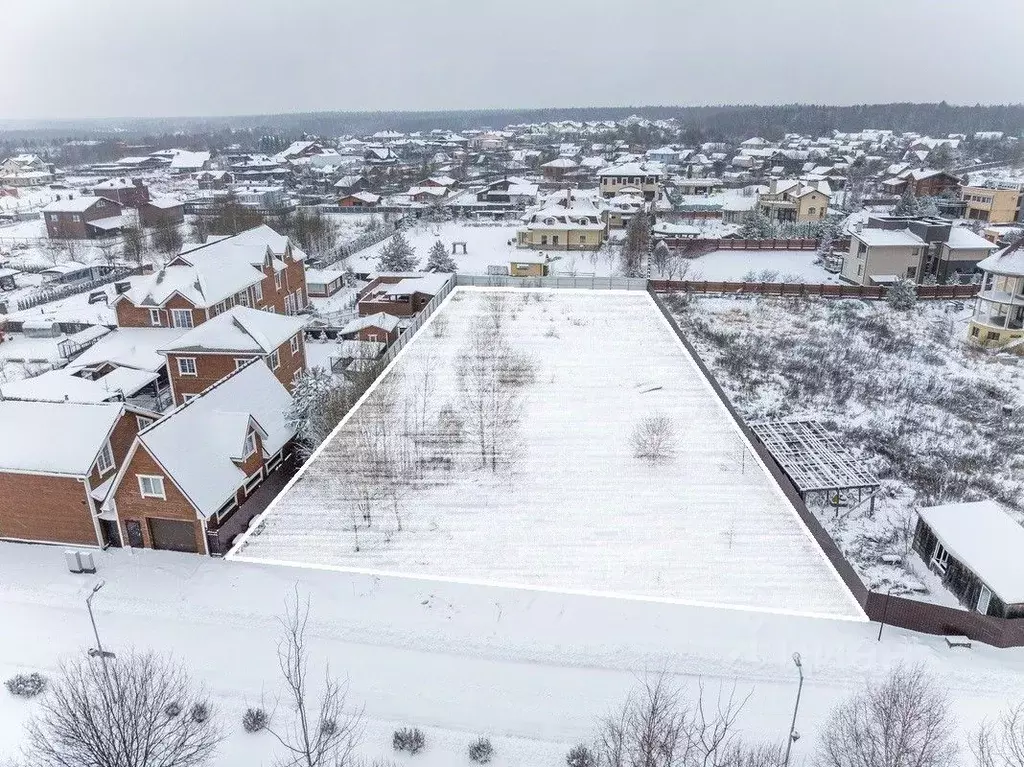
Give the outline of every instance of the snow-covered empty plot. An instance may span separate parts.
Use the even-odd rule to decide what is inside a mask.
[[[239,558],[518,586],[859,618],[863,615],[647,293],[588,291],[492,290],[457,288],[273,506],[233,555]]]

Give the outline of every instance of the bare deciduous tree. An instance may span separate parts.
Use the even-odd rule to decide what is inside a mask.
[[[665,674],[644,679],[618,712],[606,718],[601,724],[596,749],[602,767],[766,767],[782,763],[771,759],[780,753],[778,747],[766,746],[747,747],[739,738],[736,721],[750,695],[739,700],[734,689],[727,694],[720,690],[713,703],[705,700],[704,685],[700,684],[695,701],[687,701]]]
[[[202,706],[207,713],[210,707],[204,696],[194,688],[183,668],[174,661],[148,653],[124,652],[105,666],[91,659],[69,661],[61,666],[60,680],[41,701],[41,711],[28,724],[27,763],[41,767],[77,767],[81,765],[101,765],[105,767],[199,767],[210,762],[222,737],[212,718],[192,714]]]
[[[318,702],[311,691],[308,668],[309,649],[307,644],[306,633],[309,616],[309,601],[301,602],[296,592],[293,603],[287,606],[285,616],[282,620],[283,636],[278,645],[278,659],[286,696],[294,715],[285,727],[274,726],[275,717],[271,716],[266,730],[285,748],[288,756],[279,763],[287,767],[347,767],[355,762],[353,753],[361,734],[362,710],[347,711],[347,686],[331,675],[329,667],[325,669]]]
[[[631,443],[635,457],[654,462],[667,460],[674,455],[676,447],[675,443],[676,437],[675,428],[671,420],[667,416],[657,415],[643,419],[635,426],[631,435]]]
[[[994,721],[985,721],[974,735],[969,745],[979,767],[1024,767],[1024,701],[1010,708]]]
[[[834,709],[824,729],[816,760],[818,767],[944,767],[954,762],[958,750],[952,735],[953,726],[947,698],[920,666],[897,666],[884,682],[870,684]]]

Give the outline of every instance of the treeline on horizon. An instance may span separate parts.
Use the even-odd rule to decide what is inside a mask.
[[[319,136],[368,135],[381,130],[393,130],[405,133],[435,129],[458,131],[474,128],[500,129],[512,124],[569,121],[621,120],[634,114],[651,120],[676,118],[683,132],[701,140],[724,140],[757,135],[770,139],[779,139],[786,133],[826,135],[835,130],[846,132],[872,128],[937,135],[993,130],[1016,135],[1024,131],[1024,104],[963,106],[940,103],[903,103],[836,106],[806,104],[768,105],[599,107],[399,112],[324,112],[223,117],[114,119],[110,118],[52,121],[0,121],[0,128],[8,138],[117,138],[126,139],[178,132],[191,135],[229,130],[288,136],[314,135]]]

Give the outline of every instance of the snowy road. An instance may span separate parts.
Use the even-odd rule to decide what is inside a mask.
[[[800,721],[806,735],[824,716],[829,705],[867,676],[880,673],[897,660],[921,661],[934,669],[949,688],[966,727],[994,711],[1024,688],[1024,651],[947,651],[941,639],[888,629],[882,643],[876,643],[877,625],[628,601],[368,577],[201,559],[158,552],[99,553],[97,577],[63,573],[61,549],[0,543],[0,672],[4,678],[19,670],[53,670],[60,655],[86,648],[92,637],[83,599],[98,576],[108,581],[94,602],[104,644],[115,652],[130,645],[176,652],[209,688],[231,734],[217,763],[229,767],[272,763],[273,753],[264,737],[244,734],[237,722],[242,710],[264,691],[273,699],[277,614],[295,586],[312,600],[315,660],[329,658],[333,669],[350,678],[352,699],[366,704],[368,757],[388,755],[391,729],[406,724],[425,727],[431,744],[417,765],[450,764],[475,734],[490,734],[498,752],[497,765],[561,765],[566,746],[590,735],[594,719],[618,703],[642,671],[666,669],[690,685],[700,676],[713,692],[721,681],[743,694],[755,689],[741,722],[753,737],[771,737],[785,732],[796,682],[791,653],[801,651],[807,676]],[[34,704],[0,695],[0,758],[15,751],[23,723]],[[813,739],[800,741],[805,754]]]

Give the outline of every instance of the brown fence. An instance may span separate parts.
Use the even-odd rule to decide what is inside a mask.
[[[716,250],[816,250],[820,241],[816,239],[689,239],[681,238],[677,240],[666,238],[668,245],[680,245],[693,244],[711,247]]]
[[[878,300],[885,298],[888,289],[882,286],[864,286],[839,284],[712,281],[650,280],[651,290],[658,292],[683,292],[713,294],[746,294],[776,296],[811,296],[831,298],[855,298]],[[969,298],[975,296],[980,288],[976,285],[922,285],[917,287],[918,299],[946,299]]]
[[[960,635],[998,647],[1024,646],[1024,619],[1008,619],[981,615],[977,613],[872,591],[867,588],[833,540],[804,502],[796,488],[769,452],[756,438],[733,406],[709,369],[686,337],[654,287],[655,281],[651,281],[649,292],[661,312],[774,478],[825,555],[870,620],[925,633],[941,635]]]

